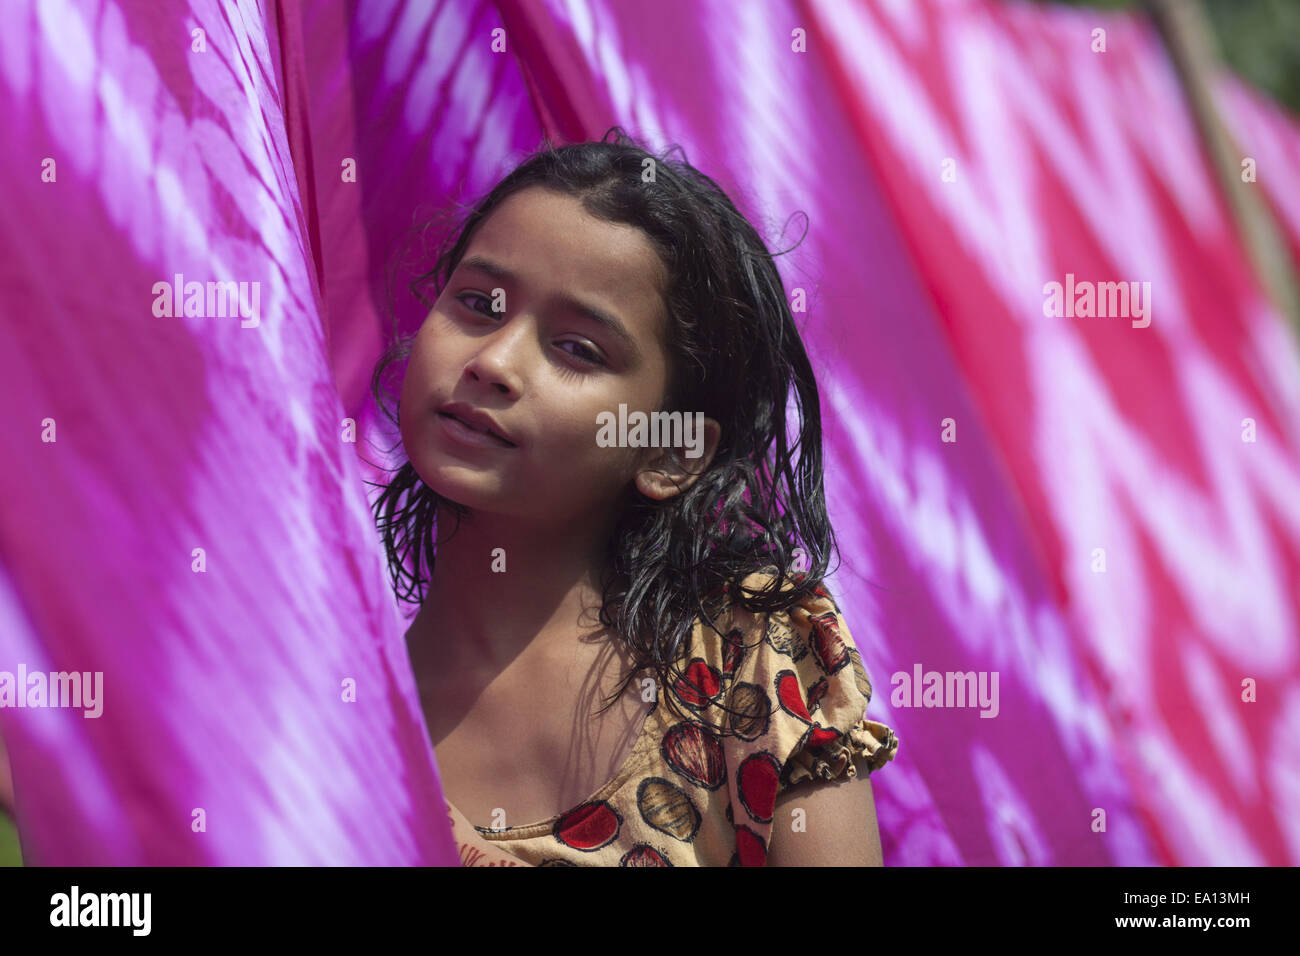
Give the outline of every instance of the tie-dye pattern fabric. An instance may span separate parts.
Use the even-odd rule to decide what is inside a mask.
[[[73,710],[0,708],[26,862],[45,865],[410,864],[459,860],[401,636],[406,623],[389,587],[363,483],[388,440],[365,389],[385,328],[385,250],[419,213],[478,197],[542,139],[595,140],[619,122],[658,149],[673,143],[725,187],[774,248],[799,247],[777,258],[822,388],[827,502],[845,560],[832,585],[878,686],[872,707],[908,743],[874,790],[886,863],[912,865],[1293,865],[1300,861],[1300,379],[1296,341],[1254,276],[1169,60],[1149,22],[1128,14],[984,0],[744,0],[409,2],[9,0],[0,5],[0,106],[5,122],[0,213],[0,442],[14,464],[0,471],[0,670],[104,672],[104,712],[93,720]],[[1258,162],[1256,191],[1275,207],[1294,261],[1300,253],[1300,125],[1225,73],[1212,89],[1244,157]],[[1042,285],[1065,277],[1152,282],[1152,324],[1045,317]],[[916,706],[889,686],[915,669],[1001,674],[997,718]],[[257,315],[154,309],[155,287],[181,281],[259,283]]]

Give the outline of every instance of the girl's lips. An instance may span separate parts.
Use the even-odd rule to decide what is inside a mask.
[[[515,446],[491,434],[474,430],[453,416],[440,412],[436,414],[440,422],[443,433],[452,439],[461,443],[478,447],[505,448],[514,448]]]

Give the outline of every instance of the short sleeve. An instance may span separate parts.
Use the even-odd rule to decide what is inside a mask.
[[[861,768],[870,774],[895,758],[900,742],[890,727],[865,715],[873,694],[871,682],[847,624],[824,583],[786,609],[765,614],[736,609],[729,641],[743,642],[745,650],[736,649],[723,673],[734,676],[729,696],[737,709],[762,718],[739,723],[750,731],[747,755],[762,754],[773,762],[777,794],[807,780],[829,780],[855,777]],[[771,572],[765,571],[748,576],[743,585],[746,591],[759,591],[771,581]]]
[[[779,794],[808,781],[850,778],[877,770],[894,758],[900,743],[890,727],[865,717],[873,687],[841,612],[823,585],[816,590],[782,610],[767,613],[750,611],[734,601],[718,629],[721,641],[697,626],[688,671],[699,691],[684,696],[685,702],[713,731],[720,720],[728,733],[720,739],[704,734],[714,752],[722,751],[728,795],[727,818],[737,840],[730,866],[764,866]],[[766,570],[749,575],[741,586],[746,592],[763,591],[770,585],[772,574]],[[713,703],[723,703],[726,715],[717,714]]]
[[[768,615],[765,640],[774,706],[773,718],[774,748],[783,755],[780,792],[807,780],[829,780],[855,777],[860,767],[870,774],[895,758],[900,742],[890,727],[865,716],[873,693],[870,679],[843,616],[824,585],[807,598],[791,606],[788,611]]]

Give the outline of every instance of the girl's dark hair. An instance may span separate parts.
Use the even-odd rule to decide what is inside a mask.
[[[508,197],[528,187],[543,187],[576,198],[591,216],[643,229],[667,266],[668,347],[672,371],[663,411],[698,411],[721,424],[721,438],[711,466],[685,491],[662,501],[647,499],[631,484],[608,550],[600,622],[624,640],[638,663],[607,708],[642,669],[653,668],[662,687],[708,699],[714,690],[702,687],[679,667],[696,618],[720,634],[713,619],[731,602],[753,612],[779,611],[821,589],[831,556],[839,553],[825,508],[819,399],[815,379],[773,258],[760,236],[717,184],[687,162],[668,159],[676,146],[654,156],[617,126],[599,142],[541,146],[461,216],[435,247],[436,260],[409,285],[427,314],[461,260],[478,226]],[[435,560],[435,526],[439,505],[459,521],[467,511],[425,486],[407,459],[373,505],[398,599],[423,603],[428,576],[421,575],[422,557],[431,573]],[[393,337],[375,368],[370,386],[381,410],[397,427],[400,387],[389,393],[384,374],[390,365],[409,356],[413,336],[401,337],[394,322]],[[742,592],[741,581],[754,571],[770,571],[774,579],[760,592]],[[799,413],[798,436],[790,445],[786,409],[792,389]],[[755,718],[717,706],[740,720]],[[389,271],[389,304],[396,276]],[[432,300],[422,293],[432,284]]]

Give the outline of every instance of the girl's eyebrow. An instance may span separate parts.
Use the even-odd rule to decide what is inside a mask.
[[[641,353],[635,340],[621,321],[609,313],[566,294],[561,293],[555,297],[562,305],[600,325],[614,335],[638,361],[641,357]],[[518,284],[518,277],[503,266],[480,255],[473,255],[462,260],[457,269],[475,270],[483,273],[500,282],[514,284]]]

